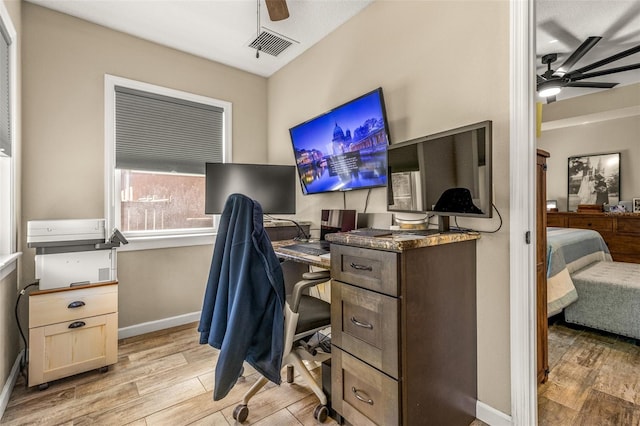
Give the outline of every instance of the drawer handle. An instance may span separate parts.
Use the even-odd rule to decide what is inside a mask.
[[[351,322],[357,326],[364,328],[371,329],[373,329],[373,325],[369,323],[366,323],[358,321],[353,315],[350,319]]]
[[[73,329],[82,327],[86,325],[86,323],[82,321],[78,321],[71,323],[68,327],[69,329]]]
[[[372,267],[371,266],[356,264],[352,262],[350,265],[353,269],[359,270],[372,271]]]
[[[85,302],[81,301],[76,301],[72,302],[67,306],[69,310],[70,309],[78,308],[84,306],[85,306]]]
[[[357,399],[370,405],[374,405],[374,401],[370,399],[366,393],[354,387],[352,387],[352,392]],[[364,396],[364,397],[360,395],[361,392]]]

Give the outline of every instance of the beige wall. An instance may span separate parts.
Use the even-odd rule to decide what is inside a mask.
[[[620,175],[621,200],[629,200],[640,197],[640,152],[640,83],[561,101],[543,106],[543,125],[553,129],[543,131],[537,141],[537,147],[549,151],[550,157],[547,161],[547,199],[557,199],[559,210],[567,211],[568,157],[575,156],[602,153],[621,152]]]
[[[267,127],[267,82],[264,78],[136,38],[25,2],[23,8],[24,47],[23,54],[23,146],[24,155],[22,232],[24,236],[27,220],[104,217],[104,73],[229,101],[233,104],[233,159],[239,162],[264,162],[267,155],[266,137]],[[211,245],[179,249],[163,249],[121,253],[119,257],[120,305],[120,328],[200,310],[211,256]],[[34,250],[25,248],[24,281],[34,278]]]
[[[269,139],[269,162],[294,164],[288,128],[379,86],[383,88],[393,143],[488,119],[494,123],[493,172],[495,202],[505,221],[497,234],[483,234],[478,246],[478,349],[479,400],[506,413],[510,413],[509,280],[508,270],[509,145],[509,3],[505,1],[377,1],[268,80]],[[324,208],[343,208],[343,194],[324,194],[308,196],[298,195],[297,217],[318,223],[319,209]],[[385,189],[372,190],[368,212],[386,212]],[[460,225],[488,231],[496,229],[500,222],[497,216],[490,220],[459,220]],[[346,207],[362,211],[365,204],[366,190],[346,193]]]
[[[19,268],[10,273],[0,281],[0,391],[4,385],[15,362],[20,349],[22,345],[19,341],[19,336],[14,315],[14,309],[17,296],[18,274]],[[18,110],[16,119],[18,127],[20,126],[20,72],[21,68],[20,61],[21,29],[21,2],[14,0],[1,0],[5,5],[17,34],[17,46],[18,52],[17,69],[18,97],[17,102]],[[20,133],[18,128],[15,148],[12,154],[16,159],[17,189],[16,194],[17,212],[19,216],[20,194],[20,167],[19,163],[20,153]],[[23,298],[21,306],[26,306]]]

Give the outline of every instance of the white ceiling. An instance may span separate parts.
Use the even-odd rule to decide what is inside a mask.
[[[247,47],[257,36],[257,0],[27,0],[33,3],[199,56],[232,66],[259,75],[268,77],[365,8],[375,0],[287,0],[290,16],[287,20],[270,22],[264,1],[261,0],[261,30],[267,29],[296,41],[276,58],[263,52],[257,60],[254,49]],[[556,69],[588,36],[603,36],[602,40],[575,65],[575,69],[640,44],[640,0],[536,0],[537,30],[537,75],[547,70],[540,57],[548,53],[558,53],[558,59],[551,68]],[[619,86],[640,82],[640,70],[634,70],[582,81],[618,82]],[[556,98],[560,100],[608,89],[565,88]],[[602,69],[640,62],[640,52],[606,66]]]
[[[263,52],[256,59],[256,51],[248,46],[256,38],[258,29],[257,12],[257,0],[27,0],[33,3],[145,39],[259,75],[268,77],[368,6],[374,0],[287,0],[290,18],[276,22],[270,21],[264,1],[260,0],[260,21],[261,31],[266,28],[295,42],[276,57]]]
[[[584,55],[582,59],[573,66],[574,70],[640,44],[640,0],[536,0],[537,35],[536,33],[538,75],[546,71],[546,66],[541,63],[542,56],[549,53],[558,53],[558,60],[552,65],[552,69],[557,69],[572,52],[589,36],[600,36],[604,38]],[[640,69],[582,80],[586,81],[619,83],[617,87],[640,82]],[[597,92],[607,89],[566,88],[555,99],[560,100]],[[591,71],[598,71],[640,62],[640,52],[603,66]]]

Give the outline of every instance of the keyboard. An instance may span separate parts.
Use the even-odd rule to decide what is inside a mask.
[[[325,254],[330,253],[330,243],[327,241],[319,241],[315,242],[303,242],[281,247],[284,249],[295,251],[309,255],[320,256]]]

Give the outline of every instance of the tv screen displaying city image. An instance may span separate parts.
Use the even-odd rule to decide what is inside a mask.
[[[312,119],[291,128],[290,132],[298,173],[304,195],[335,191],[344,191],[385,186],[387,182],[387,149],[389,142],[389,133],[382,90],[378,88]]]

